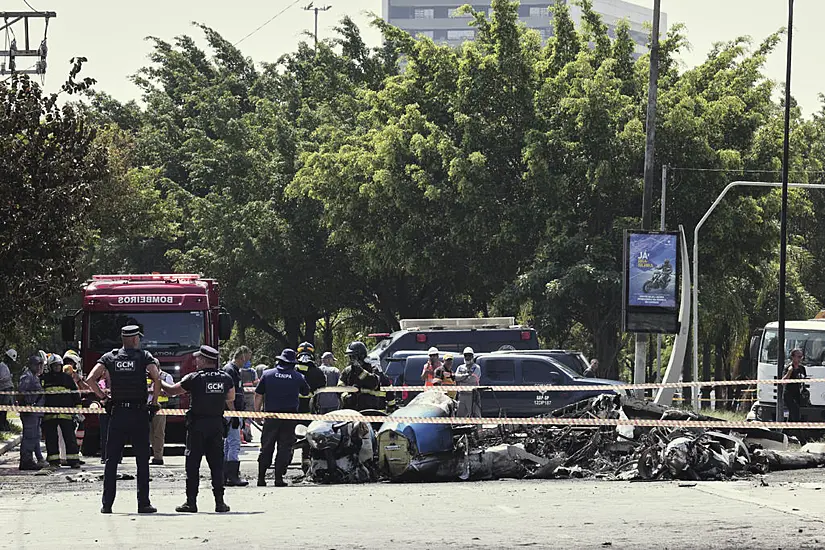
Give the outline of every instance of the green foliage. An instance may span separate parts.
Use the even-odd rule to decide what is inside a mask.
[[[0,338],[19,342],[46,317],[52,314],[64,296],[72,291],[91,227],[86,211],[106,183],[106,154],[95,143],[95,129],[87,125],[71,105],[58,106],[58,94],[43,95],[41,88],[27,77],[16,74],[0,84],[0,154],[4,160],[0,169],[0,218],[4,221],[0,227],[0,307],[5,313],[0,320]],[[73,59],[73,66],[63,91],[69,94],[82,92],[94,82],[90,79],[76,80],[84,58]]]
[[[198,24],[208,46],[202,50],[191,36],[152,40],[150,63],[133,78],[143,92],[143,104],[120,103],[100,92],[68,114],[101,128],[81,158],[108,158],[108,171],[83,182],[103,182],[102,188],[70,197],[88,214],[71,237],[73,258],[79,259],[85,242],[84,272],[190,270],[220,278],[224,301],[238,322],[231,343],[247,343],[269,357],[303,339],[314,339],[330,350],[371,330],[397,329],[401,317],[513,315],[536,326],[545,345],[580,348],[618,376],[626,362],[629,337],[620,333],[623,230],[640,227],[649,55],[637,57],[628,22],[619,22],[613,39],[589,0],[580,0],[581,26],[576,29],[566,1],[551,6],[554,34],[543,46],[537,34],[520,24],[516,1],[494,0],[492,16],[464,6],[478,37],[456,49],[412,36],[377,19],[384,45],[369,49],[351,19],[342,19],[334,39],[300,47],[272,63],[256,64],[214,30]],[[681,25],[673,25],[661,42],[656,169],[669,165],[668,226],[692,229],[721,190],[733,179],[778,179],[782,147],[782,110],[764,73],[764,62],[783,36],[776,32],[754,47],[747,36],[716,44],[701,65],[684,71],[676,61],[688,44]],[[777,193],[741,188],[729,194],[704,227],[700,244],[701,334],[731,366],[752,330],[775,317],[779,201]],[[825,266],[825,195],[802,191],[792,193],[789,316],[810,316],[825,299],[825,285],[819,276]],[[793,106],[793,178],[819,182],[825,161],[825,109],[808,121]],[[39,319],[76,275],[68,272],[32,310]],[[47,218],[25,227],[35,236]],[[1,145],[15,151],[16,138],[7,136]],[[22,264],[9,268],[30,278]],[[76,203],[56,199],[49,208]],[[41,158],[36,147],[25,162]],[[28,178],[20,163],[15,178]],[[32,114],[27,125],[45,124]]]

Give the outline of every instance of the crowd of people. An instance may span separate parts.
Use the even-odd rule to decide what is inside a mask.
[[[196,512],[200,461],[205,456],[210,467],[217,512],[230,511],[223,498],[224,487],[249,485],[241,476],[239,456],[242,442],[251,442],[250,423],[234,412],[250,409],[259,412],[288,413],[327,413],[341,409],[389,414],[397,407],[396,393],[387,389],[393,384],[377,362],[370,362],[366,346],[358,340],[347,345],[347,366],[339,371],[334,354],[326,350],[317,365],[314,344],[303,341],[296,350],[285,348],[272,365],[251,366],[252,350],[241,345],[221,369],[217,350],[203,345],[195,355],[196,370],[175,383],[148,351],[140,349],[141,328],[132,325],[121,328],[123,347],[101,356],[84,379],[80,356],[72,349],[62,355],[40,351],[28,358],[18,386],[16,404],[63,408],[60,412],[21,412],[23,431],[19,469],[28,470],[66,466],[77,469],[81,465],[78,436],[82,436],[82,416],[70,410],[81,407],[82,393],[92,393],[106,413],[100,415],[101,460],[105,465],[102,513],[110,513],[115,499],[117,471],[126,443],[132,444],[137,464],[138,513],[156,512],[149,499],[149,464],[162,465],[167,415],[156,413],[178,395],[189,394],[190,404],[186,421],[186,443],[187,501],[176,509],[180,512]],[[285,473],[292,459],[298,421],[267,418],[263,421],[258,464],[257,486],[267,486],[266,472],[274,466],[274,486],[286,486]],[[426,385],[478,385],[481,374],[471,347],[464,350],[464,363],[454,370],[452,356],[448,354],[441,361],[438,349],[432,347],[421,375]],[[0,384],[4,404],[14,403],[11,371],[16,370],[17,351],[9,349],[0,365]],[[460,414],[473,415],[473,399],[459,395]],[[321,391],[326,386],[344,386],[358,391]],[[41,435],[46,439],[46,456],[41,455]],[[305,472],[310,463],[306,452],[301,459]],[[0,424],[8,422],[3,410]]]

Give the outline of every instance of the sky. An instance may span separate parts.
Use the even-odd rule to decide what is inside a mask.
[[[305,33],[313,29],[314,13],[300,9],[310,1],[301,0],[290,7],[294,0],[244,0],[236,4],[204,0],[146,0],[125,2],[106,0],[27,0],[35,9],[57,11],[57,18],[50,22],[48,38],[49,64],[45,85],[47,91],[55,91],[65,79],[71,56],[85,56],[89,59],[82,74],[97,78],[97,88],[121,100],[137,99],[141,93],[128,77],[146,64],[151,45],[144,37],[154,36],[170,41],[180,34],[190,34],[202,42],[200,30],[190,25],[194,21],[205,24],[235,43],[286,8],[284,12],[238,45],[245,54],[256,61],[275,61],[280,55],[293,51],[300,40],[310,40]],[[661,0],[669,25],[680,22],[687,26],[687,37],[693,47],[680,58],[686,68],[702,63],[713,43],[750,35],[756,44],[787,23],[788,2],[784,0]],[[823,44],[822,22],[825,18],[825,0],[795,0],[795,14],[792,92],[807,115],[820,110],[818,94],[825,91],[825,81],[821,76]],[[381,0],[325,0],[317,5],[330,5],[331,9],[319,15],[319,38],[332,37],[335,23],[345,15],[352,17],[361,28],[367,43],[377,45],[380,41],[379,33],[368,26],[370,12],[381,14]],[[778,83],[785,81],[785,41],[768,60],[767,75]],[[3,0],[0,9],[10,11],[27,10],[23,0]],[[651,8],[654,0],[628,0]],[[42,34],[42,23],[31,26],[34,35]],[[22,35],[22,23],[13,28]]]

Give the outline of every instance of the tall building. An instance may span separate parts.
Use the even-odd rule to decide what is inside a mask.
[[[440,43],[459,45],[463,42],[474,38],[476,30],[468,25],[470,18],[465,15],[459,16],[455,13],[458,7],[470,3],[476,11],[486,11],[492,15],[492,8],[481,0],[383,0],[383,18],[391,24],[409,32],[414,36],[426,36]],[[647,51],[648,31],[645,27],[645,22],[652,22],[653,10],[624,0],[593,0],[594,10],[600,14],[604,22],[608,27],[610,36],[614,37],[617,24],[623,19],[627,19],[630,25],[632,37],[637,46],[636,51],[638,55]],[[519,8],[520,19],[529,27],[538,30],[544,41],[552,35],[551,16],[548,11],[554,0],[521,0]],[[578,6],[570,4],[571,15],[576,24],[580,25],[582,14]],[[663,13],[661,21],[662,33],[667,27],[667,15]]]

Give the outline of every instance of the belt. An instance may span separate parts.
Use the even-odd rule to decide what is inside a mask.
[[[135,409],[146,408],[147,404],[140,402],[113,402],[113,406],[117,408],[128,408]]]

